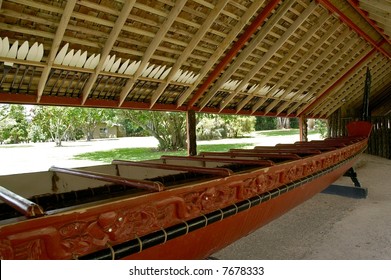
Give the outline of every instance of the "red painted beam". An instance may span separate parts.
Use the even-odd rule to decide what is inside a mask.
[[[378,43],[375,41],[358,26],[349,18],[329,1],[330,0],[316,0],[331,12],[336,13],[342,21],[355,31],[368,42],[374,46],[376,50],[377,50],[383,54],[390,59],[391,59],[391,54],[390,54],[386,51],[380,47],[380,43]]]
[[[335,88],[347,78],[363,64],[369,57],[375,53],[376,49],[373,49],[366,55],[350,69],[332,85],[318,97],[302,111],[303,112],[298,115],[298,117],[301,117],[305,115],[308,111],[312,109],[326,96]]]
[[[44,95],[38,104],[35,95],[7,93],[5,93],[0,93],[0,103],[21,104],[60,106],[83,107],[105,108],[122,109],[129,109],[150,110],[149,103],[135,102],[124,102],[120,108],[118,108],[118,100],[88,99],[87,100],[84,105],[81,105],[81,98],[58,96],[50,96]],[[177,107],[176,104],[157,104],[153,109],[164,111],[186,111],[186,106]]]
[[[391,44],[391,40],[389,38],[384,32],[377,24],[377,23],[368,17],[368,13],[362,10],[359,6],[359,1],[357,0],[347,0],[352,7],[371,25],[389,44]]]
[[[197,101],[207,89],[216,79],[242,48],[249,40],[251,37],[264,22],[269,16],[275,8],[282,0],[272,0],[262,11],[246,30],[240,37],[237,41],[222,60],[212,72],[206,80],[198,89],[193,96],[188,105],[189,110]]]

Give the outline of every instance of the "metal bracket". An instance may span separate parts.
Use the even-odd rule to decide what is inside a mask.
[[[350,177],[354,185],[354,187],[349,186],[337,185],[333,184],[326,188],[322,193],[331,194],[341,195],[342,196],[356,198],[366,198],[368,194],[368,189],[362,187],[358,179],[357,174],[353,168],[352,166],[349,170],[347,170],[343,176],[348,177]]]
[[[359,187],[360,188],[362,187],[359,181],[358,182],[357,174],[354,169],[353,167],[352,167],[348,169],[343,176],[348,177],[350,177],[352,181],[353,182],[355,187]]]

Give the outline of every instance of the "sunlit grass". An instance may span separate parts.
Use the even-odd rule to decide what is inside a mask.
[[[299,135],[300,132],[299,129],[282,129],[284,130],[279,130],[261,131],[257,132],[256,134],[260,136],[286,136],[295,135]],[[320,133],[314,130],[310,130],[309,132],[308,130],[308,134],[315,134]]]
[[[91,152],[79,154],[74,156],[74,159],[85,160],[99,161],[106,162],[110,162],[114,159],[130,160],[134,161],[154,159],[160,158],[163,155],[175,155],[184,156],[188,154],[186,150],[170,152],[160,151],[154,148],[120,148],[106,151],[101,151]],[[196,148],[198,152],[205,152],[216,151],[214,152],[228,151],[229,149],[233,149],[249,147],[254,146],[254,144],[247,144],[216,144],[200,145]]]

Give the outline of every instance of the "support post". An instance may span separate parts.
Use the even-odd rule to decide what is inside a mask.
[[[354,187],[341,185],[332,184],[322,192],[328,194],[334,194],[348,197],[357,198],[367,198],[368,193],[368,189],[362,187],[358,179],[357,174],[352,166],[349,170],[347,170],[343,176],[348,177],[353,181]]]
[[[302,115],[299,119],[300,138],[300,141],[308,141],[308,129],[307,118],[306,118],[303,116]]]
[[[196,117],[195,112],[194,110],[190,110],[186,112],[187,116],[187,144],[188,154],[189,156],[193,156],[197,155],[196,133]]]

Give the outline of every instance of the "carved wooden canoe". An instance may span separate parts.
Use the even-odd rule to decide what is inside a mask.
[[[0,258],[5,259],[203,259],[278,217],[321,191],[345,173],[355,162],[359,154],[365,150],[371,126],[365,122],[356,122],[349,125],[349,136],[324,140],[249,149],[237,149],[222,153],[202,153],[197,156],[182,157],[176,156],[164,156],[157,160],[138,162],[115,160],[109,165],[73,169],[53,168],[49,171],[5,176],[0,177],[0,197],[4,203],[0,203]]]

